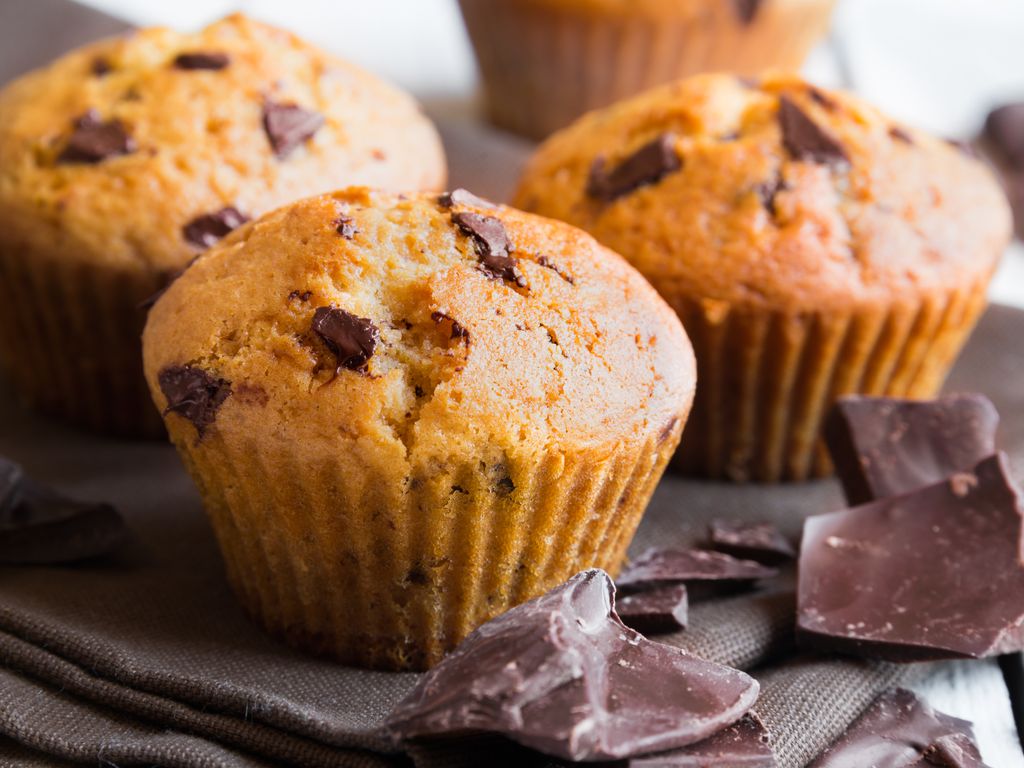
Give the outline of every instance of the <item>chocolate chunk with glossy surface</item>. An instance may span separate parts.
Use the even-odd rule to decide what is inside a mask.
[[[778,117],[781,130],[783,144],[793,159],[825,164],[831,164],[848,161],[847,153],[837,140],[816,123],[794,102],[786,96],[781,96]]]
[[[186,241],[201,249],[209,248],[236,228],[249,221],[249,217],[242,213],[236,207],[228,206],[214,212],[198,216],[190,221],[183,227],[182,232]]]
[[[499,207],[494,203],[475,195],[462,187],[451,191],[442,193],[438,198],[438,204],[445,208],[451,208],[457,206],[465,206],[489,208]]]
[[[992,403],[981,394],[952,395],[929,401],[853,396],[842,397],[836,402],[825,423],[824,436],[848,502],[855,505],[903,493],[941,481],[956,472],[970,469],[979,461],[995,452],[995,438],[999,417]]]
[[[129,154],[135,151],[137,145],[119,120],[102,121],[95,110],[90,110],[74,121],[72,134],[57,159],[59,163],[74,163],[95,164],[112,157]]]
[[[195,51],[193,52],[184,52],[176,56],[173,62],[175,68],[183,70],[222,70],[230,64],[230,58],[227,54],[219,52]]]
[[[316,308],[312,322],[312,329],[336,357],[338,367],[356,371],[365,370],[367,361],[372,356],[380,338],[378,329],[371,320],[359,317],[342,309],[331,306]]]
[[[622,624],[614,614],[614,587],[604,571],[584,571],[543,596],[515,608],[478,628],[436,667],[425,674],[413,692],[394,709],[387,722],[395,737],[405,739],[480,731],[499,734],[549,755],[572,760],[618,759],[679,747],[703,740],[735,722],[751,707],[758,693],[758,683],[740,671],[701,660],[675,648],[650,641]]]
[[[194,366],[168,366],[158,373],[158,383],[168,403],[163,414],[176,413],[191,421],[201,439],[204,435],[206,430],[215,420],[217,411],[231,393],[231,383]]]
[[[700,742],[677,750],[641,756],[602,767],[607,768],[777,768],[778,764],[774,756],[768,731],[763,722],[752,712],[727,728]]]
[[[324,123],[324,117],[317,112],[305,109],[293,103],[281,103],[269,101],[264,103],[263,116],[263,126],[275,155],[280,159],[284,159],[300,146],[314,136]]]
[[[688,599],[686,586],[682,584],[656,588],[618,597],[616,601],[616,612],[621,620],[629,627],[644,634],[673,632],[686,627],[688,615]]]
[[[1010,165],[1018,169],[1024,170],[1024,103],[1013,103],[996,108],[987,116],[983,131],[983,136],[998,155]]]
[[[638,188],[655,184],[670,173],[677,171],[682,167],[682,161],[675,150],[676,136],[671,133],[664,133],[643,146],[612,169],[608,171],[604,158],[597,158],[591,168],[587,183],[586,192],[588,196],[610,202],[634,191]]]
[[[714,520],[709,527],[709,540],[714,549],[739,558],[756,561],[768,565],[775,565],[793,559],[796,554],[794,547],[781,533],[776,526],[769,523],[752,523],[741,521]]]
[[[526,287],[526,281],[519,269],[517,258],[511,255],[514,249],[503,223],[497,218],[470,212],[455,212],[450,217],[462,232],[472,238],[481,268],[486,273],[492,277],[512,282],[521,287]]]
[[[810,768],[863,768],[874,765],[878,768],[924,768],[928,766],[948,768],[985,768],[976,745],[971,723],[936,711],[910,691],[903,689],[893,689],[882,694],[840,738],[812,763]]]
[[[649,549],[625,567],[616,584],[622,589],[631,591],[675,584],[697,582],[742,583],[777,576],[777,570],[752,561],[739,559],[723,553],[696,549],[672,548]]]
[[[745,24],[749,24],[753,22],[764,0],[732,0],[734,8],[741,21]]]
[[[798,610],[798,641],[806,648],[901,661],[990,656],[1024,649],[1024,567],[1021,563],[1022,513],[1020,497],[1007,471],[1005,455],[997,454],[982,461],[969,473],[955,474],[948,480],[905,494],[846,510],[806,519],[799,563]]]

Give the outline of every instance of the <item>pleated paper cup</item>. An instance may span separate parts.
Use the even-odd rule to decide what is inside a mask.
[[[886,307],[795,313],[736,307],[713,300],[678,298],[674,303],[694,347],[698,369],[698,385],[693,411],[673,466],[685,473],[736,481],[797,481],[828,474],[833,470],[820,437],[823,419],[838,396],[853,393],[927,399],[936,395],[986,305],[987,278],[948,293],[933,292],[922,300]]]
[[[750,22],[745,24],[732,0],[694,0],[672,3],[620,3],[542,0],[460,0],[464,18],[473,43],[484,82],[487,114],[496,125],[533,138],[543,138],[585,113],[666,82],[704,72],[727,71],[750,76],[769,68],[798,69],[812,46],[826,33],[834,0],[779,0],[762,4]]]

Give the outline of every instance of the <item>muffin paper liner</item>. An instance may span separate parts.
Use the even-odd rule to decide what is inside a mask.
[[[120,272],[79,264],[56,265],[40,259],[25,258],[24,254],[0,251],[0,363],[17,396],[36,409],[97,432],[113,435],[158,437],[164,434],[162,423],[150,397],[142,372],[140,335],[145,321],[145,310],[138,307],[140,300],[158,290],[158,278],[145,273]]]
[[[650,497],[678,441],[682,428],[681,419],[669,434],[611,448],[551,453],[531,463],[510,461],[505,469],[514,481],[514,490],[494,486],[493,477],[475,456],[442,477],[410,482],[406,491],[401,482],[345,467],[344,456],[311,465],[305,457],[277,455],[255,438],[230,445],[212,428],[200,444],[190,426],[169,425],[184,459],[199,488],[223,555],[229,580],[250,616],[287,643],[355,665],[383,669],[423,669],[433,664],[477,626],[517,604],[541,594],[585,568],[597,566],[616,574]]]
[[[675,307],[694,346],[698,364],[698,386],[693,410],[673,468],[685,473],[721,479],[764,482],[797,481],[828,474],[833,470],[819,435],[826,412],[838,396],[851,393],[928,399],[938,392],[958,354],[986,305],[987,278],[951,293],[930,295],[918,305],[898,304],[891,308],[797,314],[745,309],[714,300],[677,299]]]
[[[498,126],[535,138],[543,138],[585,112],[641,92],[653,86],[703,72],[728,71],[751,75],[768,68],[797,69],[811,47],[826,31],[833,3],[829,0],[804,3],[765,4],[750,25],[742,24],[729,3],[700,12],[645,16],[638,12],[606,13],[538,7],[527,0],[460,0],[464,18],[475,48],[486,89],[487,116]]]

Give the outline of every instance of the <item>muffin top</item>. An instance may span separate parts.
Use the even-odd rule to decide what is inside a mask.
[[[800,311],[835,303],[872,304],[988,278],[1009,238],[1010,222],[1006,201],[986,166],[949,143],[892,122],[875,109],[846,94],[822,91],[791,75],[769,75],[755,82],[720,74],[699,76],[663,87],[585,116],[544,143],[529,163],[514,200],[519,207],[578,225],[634,263],[668,298],[678,295]]]
[[[61,257],[123,269],[175,270],[241,222],[297,198],[351,184],[365,184],[391,189],[442,189],[445,177],[444,157],[435,130],[410,97],[340,59],[328,55],[286,32],[235,14],[191,35],[154,27],[87,46],[11,83],[0,94],[0,238],[10,247],[62,252]]]
[[[336,453],[341,446],[389,456],[383,467],[410,462],[423,467],[453,454],[486,457],[497,451],[521,459],[566,447],[603,450],[632,441],[675,438],[693,397],[695,372],[690,344],[675,314],[640,275],[622,259],[573,227],[485,202],[461,190],[449,195],[403,197],[361,187],[295,202],[238,229],[188,267],[151,309],[143,339],[146,377],[174,440],[188,440],[197,452],[220,439],[237,445],[257,433],[263,442],[281,441],[292,450]]]

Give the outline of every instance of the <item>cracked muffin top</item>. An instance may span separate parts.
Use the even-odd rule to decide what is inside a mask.
[[[354,188],[293,203],[243,226],[205,253],[177,279],[151,309],[143,340],[146,377],[174,440],[187,440],[199,452],[209,440],[244,441],[256,430],[263,440],[305,447],[345,445],[380,456],[382,467],[428,466],[453,453],[488,459],[493,452],[521,458],[567,446],[603,449],[633,441],[644,443],[677,438],[694,393],[695,369],[689,342],[675,314],[631,266],[588,236],[570,226],[488,203],[462,190],[448,194],[405,196]]]
[[[587,115],[545,142],[530,161],[513,202],[518,207],[578,225],[627,258],[667,296],[703,297],[743,305],[803,310],[838,302],[869,305],[989,277],[1010,236],[1010,218],[1005,199],[987,167],[955,146],[896,123],[853,96],[818,89],[794,76],[776,74],[752,81],[727,75],[704,75],[675,83]]]
[[[441,189],[445,179],[444,157],[436,132],[409,96],[353,66],[323,52],[287,32],[234,15],[191,35],[154,27],[89,45],[11,83],[0,92],[0,239],[35,253],[58,252],[66,259],[127,269],[175,270],[241,222],[297,198],[357,183],[391,189]]]

